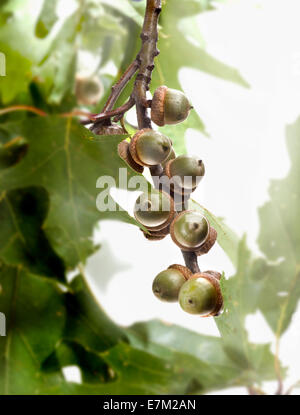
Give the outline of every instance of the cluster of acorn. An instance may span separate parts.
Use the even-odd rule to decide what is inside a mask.
[[[170,138],[157,131],[150,129],[142,129],[135,134],[129,143],[125,140],[119,144],[119,155],[135,170],[141,174],[145,166],[151,168],[158,165],[163,167],[162,176],[167,176],[170,182],[168,191],[161,185],[149,194],[143,193],[136,201],[134,212],[136,220],[144,227],[143,233],[148,240],[160,240],[170,233],[173,240],[182,251],[193,252],[199,256],[208,252],[214,244],[217,238],[217,232],[210,225],[206,217],[196,211],[184,210],[182,201],[194,191],[205,173],[204,163],[201,159],[184,155],[176,157]],[[220,274],[213,271],[193,274],[188,268],[180,265],[171,265],[168,269],[158,274],[153,283],[153,292],[160,300],[173,302],[178,300],[183,310],[189,313],[204,316],[218,315],[222,308],[223,303],[219,280]],[[176,124],[186,119],[191,108],[189,101],[182,92],[162,86],[155,91],[151,105],[151,118],[157,125]]]

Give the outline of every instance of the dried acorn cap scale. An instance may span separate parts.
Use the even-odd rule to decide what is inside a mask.
[[[130,153],[129,148],[129,143],[125,140],[124,140],[120,142],[118,146],[118,153],[121,158],[134,170],[138,173],[143,173],[144,169],[144,167],[136,163],[133,159]]]

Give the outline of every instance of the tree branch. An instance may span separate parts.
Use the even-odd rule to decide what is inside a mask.
[[[113,109],[114,105],[119,97],[124,88],[134,75],[137,71],[139,67],[139,63],[137,59],[130,64],[130,65],[121,77],[119,81],[113,86],[111,87],[112,91],[106,103],[103,108],[102,113],[106,113],[111,110]]]
[[[158,34],[158,21],[161,10],[161,0],[147,0],[147,4],[142,32],[141,34],[142,44],[141,50],[137,56],[137,60],[139,63],[139,70],[136,79],[133,94],[136,104],[138,124],[140,129],[147,128],[151,128],[151,121],[148,114],[148,103],[146,94],[151,81],[152,72],[154,68],[154,59],[159,53],[157,48]]]
[[[136,106],[138,125],[139,129],[148,128],[152,128],[151,121],[148,114],[149,101],[147,101],[147,93],[151,81],[152,73],[155,67],[154,62],[155,57],[159,55],[159,50],[157,49],[158,33],[158,22],[161,9],[161,0],[147,0],[147,4],[146,9],[143,27],[141,35],[142,42],[142,46],[137,58],[139,64],[139,68],[134,87],[133,96],[135,100]],[[186,266],[194,273],[200,272],[196,253],[182,251],[183,256]],[[150,172],[152,176],[154,185],[159,190],[161,186],[160,179],[163,173],[163,169],[160,164],[150,168]]]
[[[104,120],[117,116],[122,115],[135,105],[135,102],[133,98],[131,96],[128,101],[123,105],[113,110],[108,111],[108,110],[94,116],[94,121],[96,122]]]

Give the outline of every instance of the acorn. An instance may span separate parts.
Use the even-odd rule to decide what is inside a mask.
[[[121,158],[135,171],[141,174],[143,173],[144,169],[144,167],[136,163],[133,159],[130,153],[129,148],[129,143],[125,140],[124,140],[120,142],[118,146],[118,153]]]
[[[205,174],[205,167],[203,162],[200,158],[184,155],[182,155],[168,162],[165,167],[165,172],[168,177],[172,182],[175,191],[183,192],[183,190],[187,192],[191,192],[195,190],[197,186]]]
[[[195,274],[181,286],[179,294],[179,303],[182,309],[188,313],[201,316],[201,317],[216,316],[220,314],[223,307],[223,299],[219,281],[216,277],[208,273],[198,273]]]
[[[142,129],[135,134],[131,140],[129,149],[132,157],[136,163],[140,165],[149,167],[157,165],[162,163],[167,160],[171,152],[172,148],[172,141],[168,137],[157,131],[150,129]]]
[[[99,78],[95,76],[93,77],[85,77],[77,76],[75,83],[75,94],[79,105],[84,105],[88,106],[97,104],[101,98],[103,94],[103,86]]]
[[[192,107],[189,101],[183,92],[173,89],[169,88],[166,86],[160,86],[155,90],[152,101],[151,106],[151,118],[153,122],[159,126],[163,126],[166,124],[175,124],[179,123],[183,121],[187,118]]]
[[[107,125],[95,124],[93,127],[93,133],[97,135],[123,135],[126,133],[125,132],[122,127],[115,123],[111,124],[113,125]]]
[[[191,275],[191,271],[187,268],[181,265],[174,264],[169,267],[157,275],[153,282],[152,289],[156,297],[163,301],[172,302],[178,301],[179,292],[182,286]]]
[[[194,211],[183,211],[175,217],[171,224],[170,229],[170,233],[173,240],[175,244],[179,246],[183,251],[199,251],[201,247],[207,240],[209,236],[210,232],[210,227],[209,223],[205,217],[198,212]]]
[[[174,217],[175,213],[174,207],[174,203],[172,199],[167,193],[158,191],[154,189],[150,194],[144,193],[140,195],[136,202],[134,209],[134,215],[137,221],[142,225],[151,231],[157,231],[161,230],[165,228],[170,224]]]

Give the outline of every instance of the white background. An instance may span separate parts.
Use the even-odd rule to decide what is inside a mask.
[[[189,153],[198,155],[205,161],[206,175],[194,197],[198,201],[216,215],[226,218],[226,222],[241,236],[246,232],[250,247],[258,253],[256,240],[259,228],[257,210],[268,198],[267,190],[270,178],[284,177],[290,168],[286,149],[284,132],[286,124],[294,122],[300,114],[300,0],[235,0],[219,6],[217,11],[203,13],[199,18],[199,24],[208,52],[222,61],[237,68],[252,87],[247,89],[215,78],[196,70],[184,69],[180,74],[181,83],[204,122],[211,138],[207,138],[193,130],[188,131],[186,141]],[[173,263],[183,263],[179,249],[167,238],[157,243],[149,243],[137,228],[117,222],[106,221],[95,233],[95,240],[102,243],[102,249],[88,260],[87,271],[91,286],[107,313],[119,324],[128,325],[138,321],[157,318],[184,326],[198,332],[219,336],[213,319],[203,319],[183,313],[177,304],[160,303],[152,294],[151,285],[155,275]],[[281,340],[280,359],[290,368],[286,385],[289,386],[300,378],[300,324],[298,311],[294,316],[291,326]],[[263,343],[274,340],[273,336],[262,315],[258,312],[246,318],[250,341]],[[205,258],[201,258],[201,269],[223,270],[230,276],[235,270],[218,245]],[[271,382],[264,385],[266,393],[274,393],[277,384]],[[242,387],[225,391],[229,393],[242,394],[247,392]],[[116,196],[121,203],[123,199],[119,192]]]

